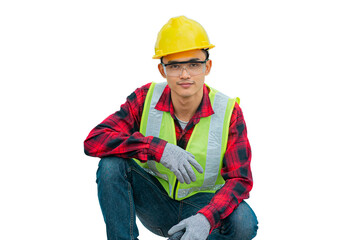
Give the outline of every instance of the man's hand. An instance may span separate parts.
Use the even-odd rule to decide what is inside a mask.
[[[179,223],[171,228],[168,232],[169,235],[172,235],[184,229],[185,229],[185,233],[184,234],[181,238],[180,240],[206,240],[209,234],[210,228],[210,224],[206,217],[203,214],[199,213],[195,215],[183,220]]]
[[[163,154],[160,160],[160,163],[173,172],[177,178],[182,184],[184,181],[188,184],[192,182],[196,181],[196,177],[191,165],[199,172],[202,173],[203,169],[200,164],[196,161],[194,156],[190,153],[179,147],[171,143],[167,143],[164,150]]]

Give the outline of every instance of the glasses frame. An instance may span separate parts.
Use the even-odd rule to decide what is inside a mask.
[[[165,75],[167,75],[166,70],[166,66],[178,64],[194,63],[198,63],[205,64],[204,67],[203,72],[205,71],[206,67],[206,62],[210,59],[207,59],[203,61],[193,60],[178,62],[175,61],[167,64],[161,63],[163,67]],[[183,67],[180,72],[179,77],[181,74],[183,69],[187,69]],[[188,71],[186,72],[190,73]],[[198,76],[196,75],[195,75],[194,76]],[[192,76],[194,75],[190,75]]]

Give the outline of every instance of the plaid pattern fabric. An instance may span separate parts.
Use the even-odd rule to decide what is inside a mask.
[[[85,154],[94,157],[102,157],[113,155],[124,158],[135,158],[143,162],[150,160],[160,161],[165,146],[167,142],[159,138],[151,136],[146,137],[139,132],[141,118],[146,95],[151,84],[151,82],[137,89],[127,97],[126,101],[119,110],[109,116],[91,131],[84,142],[84,146]],[[222,176],[226,182],[224,186],[217,192],[209,204],[198,212],[206,216],[211,225],[211,231],[221,225],[221,220],[229,216],[242,200],[248,198],[253,185],[252,175],[250,166],[251,158],[251,150],[247,135],[247,130],[242,111],[239,105],[236,102],[230,122],[228,142],[223,161],[223,167],[221,171]],[[200,120],[200,118],[209,116],[214,113],[208,96],[209,90],[204,84],[203,89],[204,93],[202,101],[196,112],[183,131],[174,114],[174,110],[171,99],[171,90],[167,85],[164,90],[155,108],[161,111],[165,111],[169,112],[175,121],[175,127],[178,146],[185,149],[195,126]]]

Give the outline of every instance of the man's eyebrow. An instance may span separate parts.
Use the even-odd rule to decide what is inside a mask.
[[[185,62],[196,61],[201,60],[198,58],[193,58],[187,61],[170,61],[166,64],[172,64]]]

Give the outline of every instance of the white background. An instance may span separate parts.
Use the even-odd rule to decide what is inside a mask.
[[[359,163],[359,118],[360,10],[358,1],[322,1],[318,0],[282,1],[92,1],[71,0],[55,1],[9,1],[0,2],[1,160],[0,239],[106,239],[105,226],[97,198],[95,175],[99,159],[86,156],[83,152],[83,141],[92,128],[118,109],[132,91],[151,81],[163,81],[157,70],[158,61],[151,59],[158,31],[171,17],[184,15],[201,23],[207,31],[211,42],[217,46],[209,52],[214,66],[206,81],[210,85],[232,97],[240,96],[253,154],[252,164],[254,187],[248,202],[257,214],[259,221],[258,239],[359,239]],[[151,234],[139,224],[140,239],[164,239]]]

